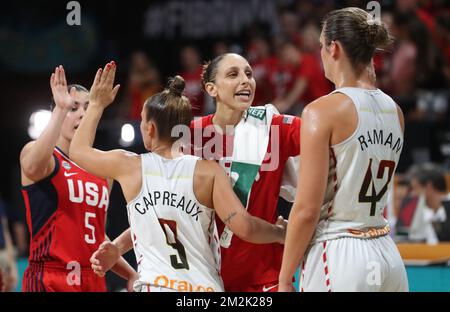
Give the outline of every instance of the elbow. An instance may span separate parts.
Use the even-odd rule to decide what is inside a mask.
[[[300,206],[299,209],[292,209],[291,213],[289,216],[289,221],[306,223],[309,224],[314,224],[314,225],[318,223],[320,215],[320,207],[306,205],[304,206]]]
[[[71,146],[69,150],[69,158],[75,162],[79,164],[81,164],[82,159],[81,156],[83,153],[82,149]]]
[[[31,162],[27,164],[22,164],[22,170],[26,177],[33,181],[37,181],[39,180],[46,174],[47,166]]]

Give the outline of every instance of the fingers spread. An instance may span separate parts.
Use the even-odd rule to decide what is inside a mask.
[[[52,73],[50,80],[50,84],[52,88],[55,84],[55,73]]]
[[[57,69],[58,83],[58,85],[62,85],[63,84],[62,75],[62,67],[60,64]]]
[[[116,70],[116,67],[115,62],[112,62],[108,65],[110,65],[110,70],[109,74],[107,78],[107,85],[112,87],[114,82]]]
[[[67,84],[65,73],[65,71],[62,65],[60,65],[61,69],[61,82],[63,86],[66,86]]]
[[[115,98],[117,94],[120,87],[120,84],[116,85],[112,92],[113,99]]]
[[[94,83],[92,84],[96,85],[99,84],[101,79],[102,73],[103,72],[101,68],[99,68],[96,73],[96,75],[94,79]]]
[[[60,81],[59,72],[60,71],[58,66],[57,68],[56,66],[54,74],[54,82],[56,87],[58,85]]]
[[[107,80],[110,72],[111,66],[109,62],[108,64],[106,64],[101,77],[100,83],[105,83]]]

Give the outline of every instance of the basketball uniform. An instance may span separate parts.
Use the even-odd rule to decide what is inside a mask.
[[[29,265],[25,272],[23,280],[23,291],[106,291],[105,280],[97,276],[91,269],[90,258],[105,238],[105,218],[109,200],[109,193],[107,181],[89,173],[75,164],[59,149],[55,148],[53,155],[55,162],[55,167],[51,175],[40,181],[22,188],[26,209],[27,224],[31,236],[30,245]]]
[[[408,291],[408,284],[404,264],[396,247],[389,235],[389,225],[383,214],[386,204],[388,192],[393,182],[392,178],[398,163],[403,144],[403,133],[398,116],[396,104],[391,98],[380,90],[369,90],[357,88],[341,88],[332,92],[345,94],[352,100],[356,108],[358,119],[357,128],[351,136],[342,142],[330,147],[330,164],[327,187],[318,225],[308,252],[302,264],[300,286],[302,291]]]
[[[276,162],[277,166],[271,171],[260,169],[250,192],[247,210],[250,214],[274,224],[279,216],[277,207],[284,168],[289,157],[299,155],[300,149],[300,118],[287,115],[273,115],[271,132],[266,154],[264,158],[263,165]],[[245,241],[234,235],[229,248],[221,248],[222,260],[221,274],[227,292],[277,292],[278,277],[280,272],[283,250],[283,245],[275,243],[271,244],[255,244]],[[230,174],[234,135],[223,135],[215,131],[212,122],[214,115],[209,115],[194,120],[191,124],[192,143],[193,149],[191,153],[197,156],[218,161],[225,171]],[[219,234],[223,231],[224,225],[219,218],[216,218]],[[222,145],[213,145],[216,140],[222,140]],[[275,129],[277,134],[273,136]]]
[[[223,291],[223,284],[220,274],[220,252],[214,210],[200,204],[195,197],[193,186],[194,173],[198,157],[186,155],[173,159],[166,159],[154,153],[141,154],[142,172],[142,187],[138,196],[127,204],[128,216],[131,230],[134,249],[138,265],[139,278],[134,285],[135,291],[146,292],[179,291],[177,292],[202,292]]]

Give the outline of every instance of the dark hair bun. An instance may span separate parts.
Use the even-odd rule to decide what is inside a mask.
[[[373,46],[376,49],[382,49],[388,46],[392,43],[392,38],[391,38],[387,29],[384,23],[379,23],[373,22],[375,23],[369,23],[367,31],[367,39],[369,46]]]
[[[181,76],[177,75],[169,80],[169,88],[168,86],[169,93],[170,93],[176,96],[182,96],[182,94],[185,88],[185,82],[183,78]]]

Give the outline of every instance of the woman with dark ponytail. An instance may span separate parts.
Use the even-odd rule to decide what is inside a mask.
[[[249,215],[233,191],[225,173],[216,162],[203,160],[195,156],[183,155],[181,148],[174,144],[179,139],[171,133],[174,126],[183,125],[188,128],[192,118],[190,101],[183,95],[185,81],[179,76],[171,79],[167,88],[151,97],[144,103],[140,128],[144,144],[149,153],[139,155],[122,150],[102,151],[92,148],[97,126],[104,110],[112,101],[115,90],[113,86],[115,68],[97,72],[91,91],[90,105],[73,139],[69,154],[82,166],[96,175],[117,180],[120,184],[127,203],[128,219],[131,227],[113,242],[104,242],[91,258],[92,267],[97,274],[102,275],[126,252],[134,246],[138,267],[139,277],[134,286],[134,290],[143,292],[166,291],[223,291],[223,283],[220,274],[220,252],[215,221],[215,212],[237,236],[254,243],[284,243],[285,224],[275,225]]]
[[[300,164],[298,192],[289,219],[289,225],[280,276],[279,291],[292,291],[292,277],[297,267],[301,264],[300,285],[302,291],[408,291],[408,284],[405,268],[396,246],[389,235],[389,225],[383,214],[392,180],[402,150],[404,122],[402,111],[390,97],[377,88],[373,60],[374,52],[389,45],[391,39],[386,26],[361,9],[353,8],[331,11],[324,19],[320,41],[322,46],[321,53],[326,77],[336,85],[335,91],[310,103],[302,113],[301,145],[302,157]]]

